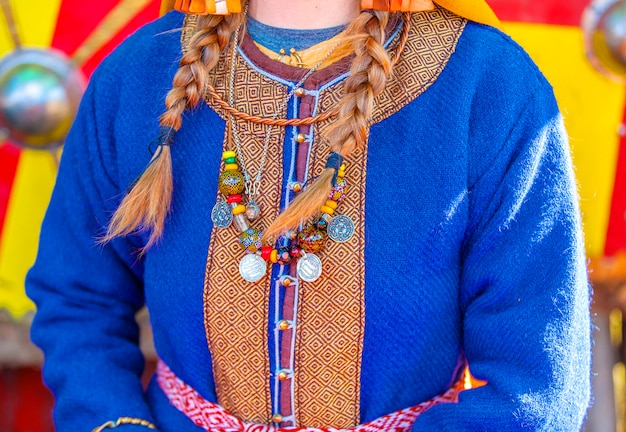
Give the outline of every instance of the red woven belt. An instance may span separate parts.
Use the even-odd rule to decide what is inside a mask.
[[[412,407],[397,411],[361,425],[346,429],[294,427],[282,427],[244,422],[229,413],[222,407],[205,399],[191,387],[178,378],[164,362],[159,360],[157,367],[157,382],[173,406],[183,413],[198,426],[203,428],[208,432],[408,432],[419,415],[434,406],[444,403],[456,403],[458,399],[458,393],[464,389],[464,379],[462,378],[452,387],[444,393],[434,398]]]

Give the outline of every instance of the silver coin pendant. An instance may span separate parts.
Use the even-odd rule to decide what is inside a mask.
[[[213,208],[211,214],[211,218],[215,227],[222,228],[227,228],[231,225],[233,218],[232,210],[229,204],[223,201],[218,201]]]
[[[338,215],[333,218],[328,225],[327,229],[327,233],[329,237],[334,241],[339,242],[346,242],[351,239],[355,232],[355,224],[353,220],[348,216],[344,215]]]
[[[302,257],[298,260],[297,267],[297,273],[299,277],[303,280],[307,282],[313,282],[321,276],[322,272],[322,262],[315,254],[303,252]]]
[[[267,265],[265,260],[259,256],[255,254],[246,254],[241,260],[239,266],[239,271],[243,279],[249,282],[256,282],[262,278],[265,274],[267,270]]]

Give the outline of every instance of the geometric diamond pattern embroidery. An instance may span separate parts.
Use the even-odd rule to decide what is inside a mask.
[[[270,390],[268,339],[268,318],[269,274],[252,284],[240,276],[238,267],[244,253],[237,240],[238,231],[234,224],[226,229],[213,228],[206,268],[204,293],[205,321],[206,334],[213,363],[213,371],[219,403],[235,415],[256,423],[269,423],[272,413]],[[235,86],[237,107],[247,112],[276,112],[287,95],[286,87],[267,80],[238,57],[238,61]],[[261,231],[278,216],[282,181],[282,160],[284,129],[276,127],[272,129],[267,158],[261,182],[261,193],[256,199],[262,210],[260,218],[250,225]],[[247,122],[238,122],[242,154],[251,177],[257,174],[263,154],[265,127]],[[230,64],[229,59],[223,59],[218,67],[215,83],[218,89],[226,88],[224,65]],[[258,88],[264,88],[263,101],[259,103]],[[224,150],[234,150],[229,147],[227,132],[224,141]]]

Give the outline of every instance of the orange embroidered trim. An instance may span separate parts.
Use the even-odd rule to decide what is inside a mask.
[[[216,15],[228,15],[232,13],[240,13],[242,10],[240,0],[176,0],[174,4],[174,9],[188,14],[205,15],[213,14]]]
[[[392,12],[398,11],[405,12],[418,12],[432,10],[435,6],[431,0],[361,0],[361,9],[370,10],[376,10]]]

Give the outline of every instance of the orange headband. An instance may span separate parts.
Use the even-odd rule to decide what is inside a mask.
[[[241,0],[162,0],[161,7],[161,13],[163,14],[173,9],[186,13],[202,15],[213,14],[226,15],[232,13],[241,13]],[[500,27],[500,22],[485,0],[434,0],[439,5],[453,12],[470,20],[496,27]],[[434,9],[434,5],[432,0],[361,0],[361,9],[390,11],[416,12]]]

